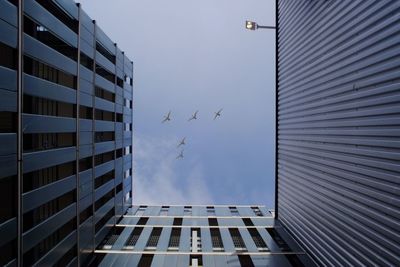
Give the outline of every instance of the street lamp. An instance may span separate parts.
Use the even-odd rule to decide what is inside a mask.
[[[245,23],[246,29],[251,30],[255,30],[260,28],[269,29],[276,29],[276,27],[274,26],[261,26],[259,25],[255,22],[250,21],[246,21],[246,25]]]

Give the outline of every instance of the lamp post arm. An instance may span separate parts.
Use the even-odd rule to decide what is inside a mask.
[[[276,27],[274,26],[263,26],[257,25],[257,30],[258,28],[269,29],[276,29]]]

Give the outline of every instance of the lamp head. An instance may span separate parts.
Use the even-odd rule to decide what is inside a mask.
[[[258,25],[257,24],[256,22],[248,21],[246,21],[246,29],[251,30],[256,30]]]

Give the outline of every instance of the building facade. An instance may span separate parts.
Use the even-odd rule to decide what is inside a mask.
[[[94,265],[105,266],[176,267],[231,267],[236,266],[240,267],[263,266],[279,267],[302,266],[311,267],[315,265],[310,259],[264,206],[185,206],[133,206],[99,247],[96,251],[97,260]]]
[[[400,86],[400,1],[394,0],[375,1],[371,0],[337,1],[277,0],[277,181],[276,217],[320,266],[400,266]]]
[[[0,0],[0,237],[0,266],[68,266],[85,265],[93,254],[94,250],[131,205],[132,143],[132,92],[133,64],[116,45],[103,32],[73,0]]]

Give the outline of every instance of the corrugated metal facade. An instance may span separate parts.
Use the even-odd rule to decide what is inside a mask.
[[[95,248],[104,238],[131,205],[132,171],[132,93],[133,64],[116,45],[108,38],[91,18],[73,0],[22,0],[14,1],[0,0],[0,266],[71,266],[84,265],[91,257]]]
[[[277,213],[279,219],[321,266],[400,266],[400,1],[344,1],[278,0],[278,86],[277,107],[278,111],[277,150],[278,171],[277,182]]]

